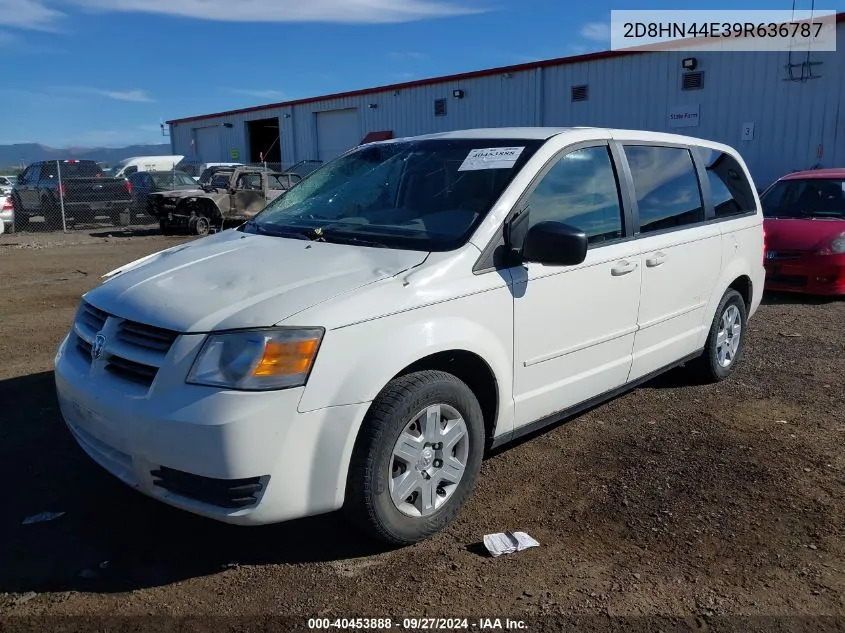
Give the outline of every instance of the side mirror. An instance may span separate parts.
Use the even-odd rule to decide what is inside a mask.
[[[545,221],[530,227],[525,236],[521,251],[522,260],[548,265],[567,266],[578,265],[586,259],[588,244],[588,238],[582,230],[561,222]]]

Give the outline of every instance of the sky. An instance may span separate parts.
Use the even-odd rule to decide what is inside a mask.
[[[0,0],[0,144],[36,142],[55,147],[116,147],[138,143],[168,143],[159,128],[164,120],[468,71],[610,49],[610,9],[678,9],[675,0],[594,0],[585,3],[574,0]],[[741,9],[791,10],[792,0],[744,0]],[[710,0],[686,8],[737,9],[735,0]],[[845,0],[833,0],[816,8],[845,11]],[[810,9],[811,3],[798,1],[795,8]]]

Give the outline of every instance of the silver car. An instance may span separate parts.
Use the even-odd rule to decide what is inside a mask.
[[[5,195],[10,195],[12,188],[15,184],[17,179],[16,176],[8,176],[0,175],[0,196]]]

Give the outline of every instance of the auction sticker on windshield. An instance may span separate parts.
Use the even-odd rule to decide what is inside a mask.
[[[489,169],[505,169],[512,168],[525,147],[499,147],[495,148],[472,149],[457,171],[465,171]]]

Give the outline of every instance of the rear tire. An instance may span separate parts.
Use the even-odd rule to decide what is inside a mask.
[[[702,355],[690,363],[689,367],[699,380],[706,383],[716,383],[727,379],[735,370],[741,358],[744,348],[747,329],[747,310],[744,298],[736,290],[728,289],[720,302],[715,314]]]
[[[50,198],[44,198],[41,202],[41,213],[44,219],[43,226],[45,230],[50,231],[61,230],[70,225],[65,218],[64,223],[60,204]]]
[[[12,195],[13,216],[12,220],[12,224],[14,227],[14,231],[24,230],[29,227],[29,222],[28,217],[26,217],[23,211],[23,207],[22,202],[16,195]]]
[[[474,489],[481,465],[485,441],[483,415],[476,397],[466,384],[451,374],[428,370],[405,375],[390,382],[377,397],[365,418],[354,448],[348,475],[344,513],[357,527],[371,536],[392,545],[408,545],[428,538],[443,529],[453,521]]]

